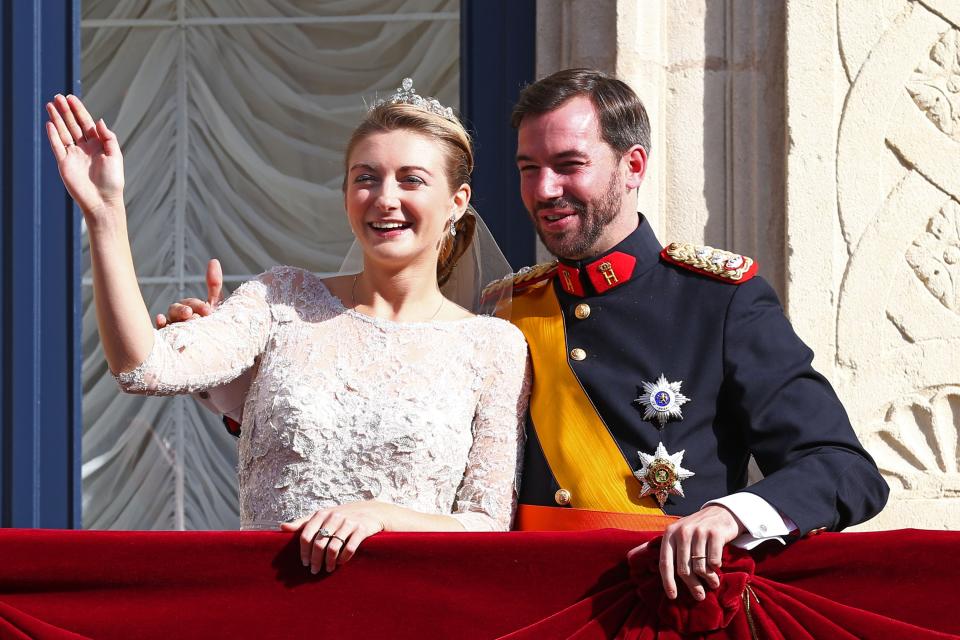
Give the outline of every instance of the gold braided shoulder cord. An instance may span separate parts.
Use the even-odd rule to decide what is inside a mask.
[[[510,288],[541,276],[557,266],[557,260],[539,264],[521,269],[517,272],[508,275],[487,285],[481,292],[481,299],[490,297],[498,293],[503,289]]]
[[[666,252],[671,258],[700,270],[731,280],[739,280],[743,275],[753,264],[753,260],[749,257],[722,250],[715,249],[709,246],[698,247],[687,243],[671,243],[667,248]],[[737,270],[726,270],[723,265],[728,259],[738,256],[743,259],[743,263]],[[710,258],[719,253],[724,259],[724,263],[716,264]]]

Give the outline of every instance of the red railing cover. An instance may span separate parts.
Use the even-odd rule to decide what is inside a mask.
[[[381,534],[366,541],[354,559],[331,575],[312,576],[301,566],[295,539],[289,534],[262,532],[122,532],[1,530],[0,535],[0,638],[238,638],[307,637],[328,640],[348,638],[710,638],[877,638],[951,638],[960,633],[960,611],[955,594],[960,582],[960,533],[910,530],[876,533],[826,534],[799,541],[785,549],[772,542],[752,554],[728,552],[721,587],[701,604],[682,596],[676,603],[662,598],[655,551],[628,568],[624,554],[651,535],[612,530],[570,533],[451,534]]]

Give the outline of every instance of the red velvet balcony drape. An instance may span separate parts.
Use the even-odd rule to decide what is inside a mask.
[[[960,609],[956,595],[960,573],[960,533],[910,530],[878,533],[827,534],[799,541],[785,549],[771,542],[761,553],[729,553],[720,589],[701,604],[682,598],[676,604],[662,599],[654,553],[628,568],[625,552],[651,535],[612,530],[566,533],[450,534],[381,534],[365,542],[356,558],[332,575],[311,576],[300,564],[295,540],[288,534],[259,532],[205,532],[187,533],[0,530],[0,638],[237,638],[308,637],[326,640],[349,638],[661,638],[873,638],[881,640],[959,637]]]

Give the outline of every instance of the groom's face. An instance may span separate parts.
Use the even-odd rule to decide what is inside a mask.
[[[611,224],[621,212],[626,194],[620,170],[621,159],[601,137],[596,111],[591,101],[585,97],[574,97],[551,112],[525,116],[519,126],[517,163],[521,179],[521,196],[541,240],[550,252],[560,257],[571,259],[585,258],[608,248],[613,242],[606,237]]]

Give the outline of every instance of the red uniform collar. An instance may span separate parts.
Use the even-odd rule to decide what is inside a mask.
[[[633,276],[637,260],[634,256],[618,251],[612,252],[583,264],[579,267],[559,262],[557,270],[557,280],[560,286],[566,293],[580,297],[584,297],[593,293],[602,294],[627,282]]]
[[[572,296],[583,297],[605,293],[639,276],[660,263],[659,254],[662,248],[652,230],[649,223],[643,216],[638,215],[638,228],[606,253],[600,256],[590,257],[580,261],[559,260],[555,279],[563,292]]]

